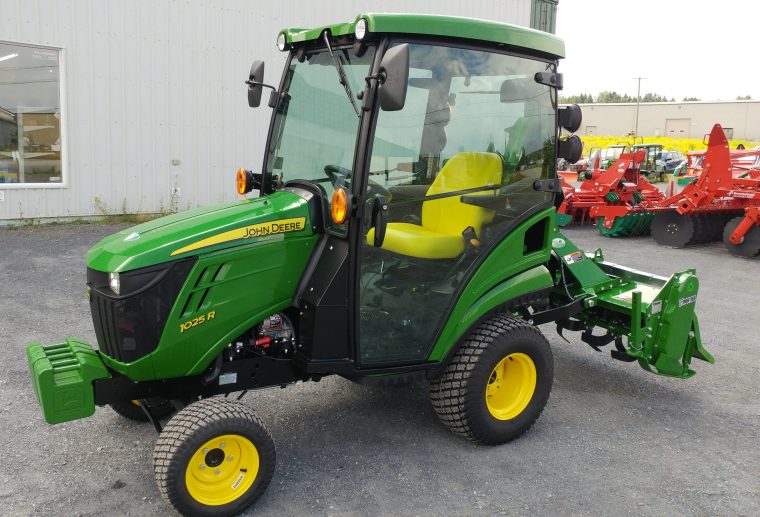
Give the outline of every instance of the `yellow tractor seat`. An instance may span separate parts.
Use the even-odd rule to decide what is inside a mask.
[[[394,222],[388,223],[382,248],[392,252],[413,257],[429,259],[450,259],[458,257],[466,248],[462,233],[471,226],[479,236],[483,225],[491,222],[495,211],[461,202],[461,195],[454,195],[427,201],[423,201],[421,225]],[[451,157],[439,172],[425,196],[432,196],[492,185],[500,185],[502,175],[502,160],[497,154],[484,152],[460,152]],[[492,190],[461,194],[464,195],[492,195]],[[374,240],[374,227],[367,233],[367,242],[371,245]]]

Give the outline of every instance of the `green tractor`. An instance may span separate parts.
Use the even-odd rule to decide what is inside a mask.
[[[247,82],[249,105],[258,106],[265,88],[272,113],[262,172],[237,171],[237,202],[174,214],[121,231],[99,242],[87,253],[87,290],[98,347],[70,338],[55,345],[29,344],[27,350],[33,386],[45,418],[51,424],[87,417],[106,404],[125,417],[151,422],[160,433],[154,451],[154,472],[160,492],[181,514],[230,515],[249,507],[267,488],[275,468],[275,446],[264,424],[247,405],[226,395],[337,375],[361,383],[429,382],[433,409],[453,432],[480,444],[501,444],[519,437],[533,425],[547,402],[553,381],[553,352],[536,325],[555,322],[558,331],[580,331],[581,339],[597,350],[612,343],[611,358],[633,362],[656,374],[688,379],[693,358],[714,362],[701,343],[695,310],[698,281],[692,269],[663,278],[606,262],[601,252],[583,253],[556,228],[555,207],[563,193],[554,167],[557,156],[575,161],[582,151],[578,136],[559,136],[580,127],[579,107],[557,107],[562,78],[556,67],[565,50],[562,41],[549,34],[501,23],[440,16],[361,14],[353,22],[280,32],[276,41],[287,59],[278,87],[263,83],[264,63],[254,62]]]
[[[656,182],[664,182],[667,176],[667,172],[664,163],[662,159],[663,155],[663,146],[660,144],[642,144],[633,145],[631,149],[634,153],[640,149],[646,151],[646,157],[641,167],[640,173],[646,176],[649,181]]]

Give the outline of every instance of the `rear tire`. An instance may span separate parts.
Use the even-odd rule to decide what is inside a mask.
[[[484,322],[471,333],[452,358],[440,378],[431,382],[430,395],[434,410],[445,425],[453,432],[477,443],[494,445],[508,442],[525,433],[539,417],[550,395],[553,379],[553,358],[549,344],[537,328],[521,319],[501,313]]]
[[[111,408],[118,414],[130,420],[141,422],[148,422],[148,419],[143,410],[136,401],[123,402],[110,404]],[[170,401],[162,398],[152,398],[147,400],[150,409],[157,418],[161,419],[174,413],[176,409]]]
[[[211,398],[198,401],[184,408],[168,422],[156,443],[154,450],[154,470],[159,491],[176,510],[185,515],[216,516],[236,515],[254,503],[265,491],[274,473],[276,457],[275,446],[270,434],[263,423],[247,405],[222,398]]]

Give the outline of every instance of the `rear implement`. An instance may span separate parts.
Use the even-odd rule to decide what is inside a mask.
[[[561,259],[558,274],[564,280],[552,294],[562,304],[569,299],[569,304],[583,304],[579,312],[557,319],[557,329],[561,336],[563,330],[582,331],[581,339],[595,349],[614,343],[611,357],[623,361],[637,361],[645,370],[662,375],[687,378],[696,374],[690,367],[693,357],[712,363],[715,359],[702,347],[697,318],[694,312],[698,289],[698,282],[694,270],[683,271],[666,278],[606,262],[601,251],[585,253],[578,249],[562,234],[557,232],[553,241],[555,254]],[[595,326],[605,330],[603,335],[594,334]]]

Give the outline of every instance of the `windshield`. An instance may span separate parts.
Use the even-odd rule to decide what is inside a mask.
[[[355,92],[362,91],[374,54],[374,48],[370,47],[361,57],[356,57],[350,48],[333,48],[334,58],[325,49],[307,53],[301,63],[294,56],[287,71],[283,88],[283,97],[278,107],[267,157],[265,172],[276,178],[276,187],[288,181],[296,179],[307,180],[323,184],[329,197],[337,184],[350,188],[351,174],[359,118],[340,81],[340,76],[335,64],[337,60],[341,63],[351,90]]]

